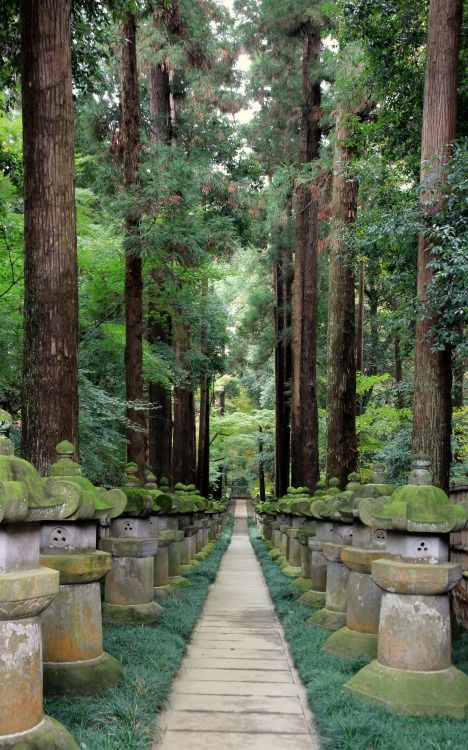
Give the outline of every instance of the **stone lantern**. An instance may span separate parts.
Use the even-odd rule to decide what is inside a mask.
[[[78,744],[61,724],[43,714],[43,680],[41,614],[45,612],[59,592],[59,572],[40,566],[39,554],[40,534],[40,522],[49,519],[59,523],[76,513],[79,502],[73,488],[62,482],[59,496],[53,496],[34,467],[27,462],[14,456],[13,444],[7,437],[11,424],[11,416],[0,409],[0,685],[0,749],[5,750],[20,748],[26,750],[78,750]]]
[[[303,487],[296,488],[289,487],[286,495],[279,501],[278,506],[286,509],[289,513],[291,519],[290,524],[286,531],[288,542],[287,548],[288,552],[287,564],[283,568],[283,573],[292,578],[298,578],[303,574],[302,561],[302,549],[301,540],[315,534],[315,522],[311,517],[311,498],[307,488]]]
[[[468,677],[451,665],[451,630],[448,594],[460,580],[462,573],[459,565],[448,562],[449,533],[464,528],[467,518],[464,506],[451,504],[443,490],[431,486],[430,461],[419,454],[414,460],[408,484],[397,489],[388,500],[382,499],[381,503],[360,503],[360,517],[367,525],[387,529],[387,553],[391,554],[391,559],[380,559],[372,562],[372,578],[383,591],[380,614],[377,658],[356,674],[344,687],[355,695],[396,710],[416,715],[444,715],[462,719],[468,714]]]
[[[348,476],[349,481],[344,492],[336,494],[336,487],[330,493],[313,502],[311,508],[313,515],[318,519],[333,524],[320,530],[324,535],[331,535],[331,541],[325,540],[321,543],[321,549],[316,551],[326,559],[326,578],[325,607],[314,613],[306,622],[326,630],[337,630],[346,624],[347,592],[349,569],[342,563],[341,554],[343,548],[351,543],[353,531],[352,522],[352,513],[347,510],[349,499],[360,486],[359,474],[353,473]],[[309,540],[309,544],[313,544],[313,540]]]
[[[41,563],[60,573],[60,592],[42,617],[44,658],[44,685],[47,692],[53,694],[95,694],[118,683],[122,674],[122,664],[103,650],[101,599],[99,582],[112,567],[112,556],[96,549],[97,521],[100,517],[114,518],[122,512],[127,502],[124,494],[118,489],[107,491],[95,487],[81,473],[81,467],[73,460],[74,446],[65,440],[57,446],[58,461],[50,467],[50,475],[45,481],[46,490],[57,495],[73,493],[78,503],[75,513],[64,522],[44,521],[41,528]],[[67,490],[61,490],[65,482]]]
[[[349,511],[353,518],[353,527],[352,546],[344,547],[341,553],[342,561],[350,571],[348,580],[346,625],[332,634],[322,648],[328,653],[346,659],[373,659],[377,654],[377,639],[382,591],[371,576],[371,566],[372,562],[385,556],[386,534],[384,529],[366,526],[360,519],[359,510],[361,502],[365,502],[367,509],[371,508],[374,501],[380,504],[383,498],[388,498],[395,488],[385,482],[384,467],[376,466],[373,483],[365,484],[361,487],[345,502],[349,506],[341,509],[342,514]]]
[[[145,484],[142,488],[136,476],[137,464],[127,464],[126,479],[123,489],[127,501],[125,509],[119,517],[113,519],[110,524],[110,536],[100,540],[100,549],[112,555],[112,569],[106,574],[103,606],[103,619],[105,623],[138,623],[148,625],[154,624],[159,618],[163,609],[153,598],[154,557],[157,551],[157,540],[152,537],[149,518],[153,503],[153,491],[158,489],[153,476],[147,471]]]

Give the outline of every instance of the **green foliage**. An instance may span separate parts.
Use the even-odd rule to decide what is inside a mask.
[[[154,715],[163,708],[171,690],[171,686],[186,652],[187,644],[207,596],[210,584],[214,580],[223,555],[229,544],[232,531],[231,519],[214,550],[197,568],[195,572],[187,575],[193,586],[179,590],[178,596],[165,601],[163,613],[156,627],[120,626],[109,626],[104,628],[104,648],[120,660],[124,667],[123,681],[119,686],[95,698],[83,697],[49,699],[45,702],[47,712],[64,723],[85,750],[149,750],[160,729],[154,726]]]
[[[284,575],[271,559],[265,545],[255,530],[250,528],[251,540],[263,571],[276,612],[282,623],[295,665],[306,688],[309,703],[314,715],[322,747],[327,750],[395,750],[395,740],[399,750],[442,750],[464,746],[468,720],[458,722],[448,718],[434,717],[412,717],[393,713],[383,708],[358,700],[341,688],[364,664],[357,660],[349,662],[330,656],[321,649],[329,634],[306,623],[305,619],[310,615],[310,609],[301,604],[294,598],[291,585],[291,579]],[[468,668],[468,634],[465,630],[455,649],[455,664],[465,672]]]

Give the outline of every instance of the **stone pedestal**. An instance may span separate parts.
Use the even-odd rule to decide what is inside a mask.
[[[169,547],[173,542],[175,538],[175,530],[168,528],[168,520],[167,516],[151,516],[150,521],[151,534],[157,541],[158,546],[154,561],[154,596],[159,600],[164,600],[171,593],[169,585]]]
[[[377,560],[372,565],[372,578],[384,592],[382,597],[377,658],[354,676],[344,687],[354,694],[398,711],[419,715],[444,715],[463,720],[468,714],[468,676],[451,666],[451,633],[448,592],[460,581],[462,571],[458,565],[451,563],[428,564],[403,562],[396,560]],[[412,539],[420,545],[427,545],[428,539],[422,536]]]
[[[326,521],[316,520],[316,535],[308,538],[308,546],[310,553],[310,588],[300,598],[300,602],[311,607],[322,607],[325,603],[325,598],[327,574],[327,561],[323,553],[323,547],[326,542],[334,541],[334,524],[330,521]]]
[[[150,537],[150,520],[145,518],[121,517],[111,521],[111,537],[101,539],[101,550],[112,554],[112,566],[105,579],[105,589],[103,607],[103,620],[107,623],[137,623],[149,625],[154,624],[160,617],[162,609],[153,599],[154,558],[158,547],[157,539]]]
[[[301,574],[293,582],[292,587],[294,591],[294,595],[298,597],[311,590],[312,586],[311,575],[311,551],[309,548],[309,539],[315,538],[315,522],[313,525],[314,530],[307,529],[309,521],[299,535],[301,566]]]
[[[373,660],[377,655],[377,650],[380,610],[382,595],[382,589],[376,584],[371,575],[371,568],[373,561],[385,557],[385,551],[379,550],[369,550],[356,547],[344,547],[341,554],[342,560],[345,565],[350,571],[348,583],[346,626],[331,635],[322,648],[328,653],[346,659],[362,659]]]
[[[43,683],[41,613],[45,612],[59,591],[59,572],[39,566],[39,528],[37,524],[12,523],[0,526],[0,673],[1,677],[0,702],[0,750],[12,750],[20,747],[25,750],[48,750],[53,747],[59,750],[78,750],[78,745],[62,725],[43,714]]]
[[[278,517],[272,520],[271,526],[272,530],[271,541],[271,549],[269,553],[273,560],[277,558],[277,557],[281,555],[281,538],[280,521]]]
[[[169,547],[168,561],[169,583],[170,587],[177,589],[191,585],[189,581],[181,575],[181,568],[182,554],[184,542],[184,530],[174,529],[174,541]]]
[[[181,574],[184,575],[191,572],[196,565],[193,549],[195,545],[195,536],[196,530],[194,525],[191,523],[185,526],[184,531],[184,537],[181,556],[181,567],[180,565]]]
[[[289,540],[288,531],[292,525],[290,517],[283,513],[283,519],[280,525],[281,540],[280,545],[280,555],[279,560],[282,568],[288,565],[289,546]]]
[[[301,562],[301,550],[300,537],[302,532],[300,528],[295,528],[291,527],[287,529],[288,543],[288,558],[286,567],[283,568],[283,573],[292,578],[296,578],[300,576],[302,571]]]
[[[349,574],[349,570],[343,563],[341,559],[341,553],[344,547],[344,544],[326,542],[323,546],[322,552],[327,561],[327,577],[326,586],[325,607],[312,615],[307,622],[325,630],[329,630],[333,631],[343,627],[346,623],[347,597],[347,591]]]
[[[44,565],[61,573],[59,594],[42,616],[43,631],[44,687],[48,694],[62,695],[66,694],[93,695],[117,684],[122,676],[122,666],[118,661],[103,651],[101,600],[99,582],[111,568],[112,562],[111,554],[95,550],[96,522],[74,522],[60,524],[44,523],[41,530],[41,560]]]

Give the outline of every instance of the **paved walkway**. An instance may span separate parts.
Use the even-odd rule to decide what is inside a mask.
[[[154,750],[283,750],[318,750],[319,744],[315,736],[304,690],[294,669],[259,566],[247,535],[245,501],[237,501],[235,526],[231,544],[223,559],[217,578],[211,589],[179,674],[174,683],[168,710],[161,715],[159,723],[163,730],[162,741],[154,746]]]

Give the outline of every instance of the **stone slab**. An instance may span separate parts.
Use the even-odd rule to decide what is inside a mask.
[[[196,681],[187,679],[183,679],[174,684],[173,693],[182,692],[185,694],[191,694],[203,696],[214,695],[264,696],[278,697],[289,696],[297,696],[297,691],[296,686],[292,683],[245,682],[223,681],[212,680],[210,681]]]
[[[228,712],[232,713],[259,712],[266,714],[276,714],[280,713],[286,715],[293,714],[303,715],[301,706],[297,696],[245,695],[210,695],[209,699],[204,695],[177,693],[171,705],[172,712],[176,713],[184,711],[198,712],[203,718],[211,712]]]
[[[162,743],[159,747],[164,750],[184,750],[188,747],[192,750],[218,750],[222,748],[226,750],[314,750],[315,745],[309,735],[261,733],[207,732],[187,732],[179,730],[167,731]]]
[[[170,713],[167,730],[179,729],[182,725],[185,732],[207,732],[270,733],[276,733],[308,735],[308,730],[302,715],[293,715],[289,714],[256,712],[252,710],[243,713],[228,711],[212,711],[202,712],[177,710]]]

